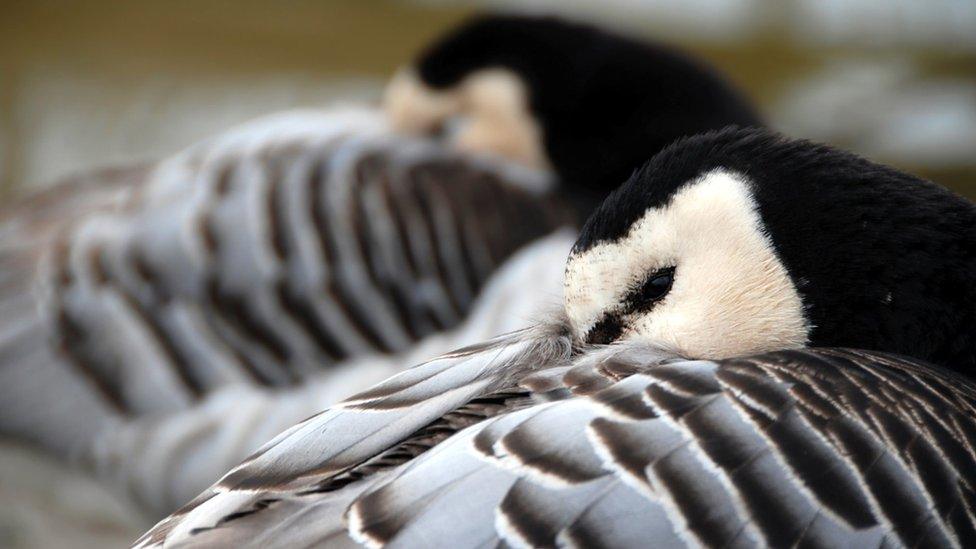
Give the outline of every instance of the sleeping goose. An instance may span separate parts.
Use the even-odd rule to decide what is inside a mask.
[[[425,101],[421,88],[406,89],[399,78],[390,87],[385,108],[352,108],[284,113],[247,123],[156,164],[92,176],[90,181],[53,190],[3,213],[2,342],[0,346],[0,433],[35,443],[94,471],[97,477],[121,488],[156,519],[181,505],[281,430],[410,364],[527,325],[526,317],[543,303],[559,301],[563,259],[574,242],[573,211],[560,196],[579,182],[555,179],[546,165],[571,174],[559,155],[530,167],[504,159],[520,155],[471,140],[471,128],[483,136],[483,100],[510,95],[476,70],[465,81],[459,109],[445,114],[472,122],[440,140],[402,134]],[[470,40],[481,56],[504,43],[505,55],[523,50],[538,63],[579,55],[577,36],[612,56],[602,63],[594,48],[585,63],[564,66],[560,75],[525,74],[526,90],[546,85],[538,78],[570,78],[563,91],[576,95],[600,93],[595,66],[614,67],[620,52],[628,52],[634,66],[667,65],[654,84],[664,90],[685,80],[666,78],[667,71],[700,72],[699,83],[715,101],[656,105],[673,113],[689,108],[715,128],[739,121],[724,105],[740,101],[734,91],[704,69],[682,69],[694,64],[594,29],[533,18],[485,18],[462,28],[423,55],[416,65],[435,70],[456,62],[440,58],[446,42]],[[700,128],[661,127],[655,146]],[[494,120],[517,126],[550,116],[510,111],[515,116]],[[535,29],[546,27],[552,43],[547,51],[537,49]],[[521,26],[523,41],[513,40],[512,30]],[[547,144],[561,127],[543,132]],[[536,107],[552,99],[539,94]]]
[[[658,154],[606,199],[588,220],[567,260],[563,308],[547,314],[533,327],[462,349],[407,370],[285,431],[136,543],[140,546],[378,546],[405,547],[590,546],[961,547],[976,544],[976,391],[972,332],[976,284],[976,205],[935,184],[835,149],[758,130],[734,128],[681,140]]]

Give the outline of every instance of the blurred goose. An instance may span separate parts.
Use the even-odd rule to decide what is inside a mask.
[[[315,416],[278,436],[138,542],[139,546],[391,546],[395,547],[584,546],[968,547],[976,543],[976,386],[972,381],[976,284],[976,206],[940,186],[828,147],[784,138],[761,130],[731,129],[684,139],[655,156],[597,209],[583,229],[567,262],[564,306],[534,327],[457,351],[407,370]]]
[[[179,506],[279,431],[414,362],[521,327],[542,303],[557,302],[562,282],[562,261],[575,239],[571,221],[579,215],[560,196],[585,180],[561,178],[577,171],[578,157],[564,156],[566,147],[591,147],[592,159],[617,151],[622,129],[598,101],[635,101],[633,114],[655,129],[652,150],[686,133],[743,121],[741,100],[726,84],[689,60],[587,27],[534,18],[482,18],[457,30],[420,57],[418,73],[452,71],[463,90],[453,92],[447,79],[433,95],[398,78],[390,85],[385,110],[356,108],[285,113],[248,123],[159,163],[108,175],[42,195],[4,215],[3,343],[0,347],[0,432],[34,442],[88,466],[158,517]],[[579,127],[556,123],[572,105],[549,109],[551,77],[584,111],[604,109],[613,132],[595,133],[592,120]],[[547,151],[526,166],[522,148],[498,150],[484,126],[496,130],[543,126],[536,148]],[[418,128],[427,103],[449,96],[452,107],[427,123],[463,119],[439,141],[397,133]],[[501,81],[481,69],[509,61],[514,51],[528,52],[534,65],[514,68]],[[639,72],[639,86],[617,98],[617,70],[623,66]],[[580,40],[597,49],[553,74],[538,74],[537,68],[581,55]],[[478,63],[464,67],[444,54],[460,41]],[[609,188],[605,178],[624,169],[621,158],[587,172]],[[643,89],[653,87],[659,99],[674,85],[676,97],[648,106]],[[531,95],[531,110],[508,102],[513,90]],[[493,97],[512,109],[493,119]],[[548,41],[545,51],[535,42],[543,28]],[[706,94],[686,94],[687,85]]]

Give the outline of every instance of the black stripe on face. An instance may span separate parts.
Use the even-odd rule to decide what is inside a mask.
[[[621,311],[607,313],[585,334],[584,341],[590,344],[609,344],[619,339],[622,334],[624,326],[624,316],[638,312],[648,312],[669,293],[674,279],[675,267],[665,267],[650,274],[641,285],[629,292],[623,300],[623,307]]]
[[[617,313],[608,313],[601,318],[586,334],[584,338],[585,342],[591,344],[609,344],[616,340],[621,336],[623,329],[623,325],[622,318]]]

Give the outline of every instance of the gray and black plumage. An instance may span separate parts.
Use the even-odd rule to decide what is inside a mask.
[[[142,546],[466,546],[760,546],[965,547],[976,543],[976,387],[964,355],[939,355],[926,340],[940,341],[939,329],[965,330],[966,299],[906,299],[906,294],[930,288],[956,268],[973,269],[969,232],[976,223],[976,205],[935,185],[830,148],[754,130],[727,130],[686,139],[658,154],[602,205],[588,222],[567,263],[564,309],[529,329],[448,354],[405,371],[283,433],[137,542]],[[811,272],[784,243],[800,245],[806,238],[825,269],[839,269],[868,251],[894,269],[910,268],[899,244],[922,235],[941,247],[907,277],[890,275],[878,300],[862,300],[855,319],[843,308],[834,317]],[[897,343],[855,328],[845,343],[862,349],[812,346],[833,344],[827,335],[875,318],[884,326],[890,308],[921,321]],[[819,191],[828,192],[833,209],[812,208],[786,225],[776,224],[777,212],[791,212]],[[844,280],[846,296],[873,295],[879,279],[852,271]],[[944,325],[927,324],[927,309],[947,305]],[[873,250],[827,243],[837,236],[873,245]],[[889,352],[898,344],[940,364]]]
[[[447,153],[432,144],[393,137],[380,129],[339,122],[341,115],[290,114],[288,118],[302,129],[289,135],[284,116],[252,129],[269,135],[240,145],[236,134],[188,152],[158,167],[121,207],[83,218],[52,242],[50,304],[58,341],[68,356],[118,410],[141,413],[190,403],[223,383],[243,378],[258,385],[281,387],[297,384],[313,373],[352,356],[402,351],[423,337],[458,325],[492,272],[518,248],[557,229],[563,221],[558,203],[549,196],[545,176]],[[96,333],[132,326],[144,333],[116,338]],[[117,375],[129,362],[143,362],[147,375]],[[380,126],[379,117],[363,112],[368,124]],[[141,335],[153,342],[140,357]],[[508,218],[521,222],[506,226]]]

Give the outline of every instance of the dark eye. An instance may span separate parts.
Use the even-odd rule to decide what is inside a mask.
[[[674,276],[674,268],[670,267],[658,271],[651,275],[639,289],[629,296],[629,302],[630,308],[636,310],[645,309],[665,297],[672,287]]]
[[[453,140],[457,135],[461,133],[469,122],[469,118],[458,113],[436,123],[436,125],[429,131],[429,135],[435,139],[447,141]]]

